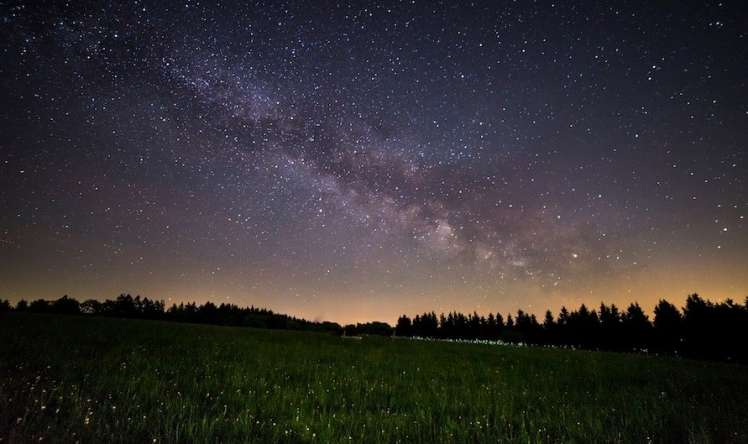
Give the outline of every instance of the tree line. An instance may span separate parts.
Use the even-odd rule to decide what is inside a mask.
[[[315,331],[342,334],[343,328],[335,322],[314,322],[252,306],[243,308],[233,304],[222,303],[217,305],[209,301],[203,304],[187,303],[174,304],[167,309],[164,301],[122,294],[116,298],[103,301],[92,299],[81,302],[67,295],[52,301],[40,299],[29,302],[21,299],[13,308],[7,300],[0,302],[0,311],[8,311],[81,315],[89,315],[195,323],[275,329]]]
[[[90,315],[167,321],[274,329],[313,331],[353,336],[365,334],[391,336],[395,329],[388,324],[381,322],[372,322],[352,324],[342,326],[338,323],[326,321],[316,322],[274,312],[268,309],[253,307],[240,307],[234,304],[221,303],[217,305],[209,301],[203,304],[189,303],[174,304],[167,309],[163,300],[157,300],[139,296],[134,297],[129,294],[122,294],[115,298],[102,301],[91,299],[81,302],[66,295],[56,300],[37,299],[30,302],[22,299],[13,307],[8,300],[0,300],[0,312],[8,311],[78,315]]]
[[[92,299],[81,302],[67,296],[52,301],[40,299],[29,302],[21,300],[13,307],[8,300],[0,300],[0,312],[7,311],[91,315],[276,329],[315,331],[353,336],[372,335],[472,340],[487,340],[548,346],[561,346],[595,350],[651,352],[707,359],[748,362],[748,296],[743,306],[729,299],[716,303],[704,299],[697,294],[689,295],[682,310],[664,299],[656,305],[652,321],[638,303],[632,303],[624,310],[603,303],[596,309],[590,309],[584,304],[572,312],[563,307],[555,317],[549,309],[542,320],[521,310],[505,316],[499,313],[484,315],[454,312],[438,315],[434,312],[423,313],[412,318],[402,314],[394,328],[385,322],[369,322],[342,326],[338,323],[310,321],[252,306],[243,308],[233,304],[196,303],[174,304],[167,309],[163,301],[123,294],[112,300],[99,301]]]
[[[515,316],[489,313],[487,316],[454,312],[437,316],[434,311],[417,315],[412,319],[405,315],[398,319],[395,329],[396,336],[435,338],[439,339],[496,340],[512,343],[523,343],[536,345],[573,347],[594,350],[651,352],[706,359],[748,362],[748,297],[743,305],[728,299],[717,304],[704,299],[697,294],[688,295],[684,308],[680,309],[664,299],[659,301],[654,310],[654,319],[650,320],[638,303],[632,303],[624,311],[613,305],[601,304],[598,309],[591,309],[583,304],[576,310],[570,311],[563,306],[556,317],[549,309],[542,320],[519,309]]]

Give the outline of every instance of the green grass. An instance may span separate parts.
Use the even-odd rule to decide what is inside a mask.
[[[95,318],[12,314],[0,319],[0,437],[3,442],[154,442],[461,442],[748,442],[748,370],[742,366],[626,354],[426,342],[381,338],[352,341],[321,334]]]

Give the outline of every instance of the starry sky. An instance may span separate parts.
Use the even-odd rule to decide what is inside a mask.
[[[111,298],[124,291],[173,302],[208,300],[266,307],[310,319],[339,321],[394,320],[400,314],[426,311],[557,311],[561,305],[639,302],[649,310],[662,296],[680,305],[689,291],[714,299],[748,296],[748,87],[748,9],[745,2],[451,2],[206,2],[0,2],[0,296],[14,301],[42,297]]]

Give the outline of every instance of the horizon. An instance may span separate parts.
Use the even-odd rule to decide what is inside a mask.
[[[392,326],[396,324],[399,317],[404,315],[410,317],[433,312],[439,315],[454,312],[466,314],[476,313],[480,316],[486,316],[490,313],[495,315],[499,313],[503,316],[509,315],[514,316],[519,309],[528,315],[534,315],[540,322],[548,309],[553,315],[554,319],[558,318],[559,311],[564,307],[571,312],[578,309],[583,303],[591,311],[597,312],[602,304],[609,306],[615,305],[619,310],[624,311],[632,304],[639,304],[651,323],[654,317],[654,308],[657,303],[649,307],[641,304],[634,299],[622,304],[603,300],[595,304],[591,304],[584,302],[574,305],[564,305],[556,307],[549,307],[538,311],[534,311],[520,307],[513,310],[488,310],[482,311],[473,309],[469,310],[451,309],[440,310],[432,309],[427,309],[415,312],[407,312],[399,313],[391,319],[359,319],[347,321],[327,318],[313,318],[287,311],[279,310],[272,307],[253,304],[242,305],[226,301],[204,300],[191,300],[173,301],[136,293],[121,292],[113,296],[100,298],[80,298],[70,294],[65,294],[52,298],[27,297],[14,300],[8,299],[13,307],[22,299],[29,303],[35,300],[42,299],[50,302],[65,296],[76,300],[81,303],[87,300],[92,299],[102,302],[115,299],[121,295],[128,295],[134,297],[148,298],[152,301],[164,301],[164,311],[175,305],[194,303],[198,305],[212,303],[217,306],[224,303],[236,306],[240,308],[247,308],[251,307],[270,310],[276,314],[287,315],[299,319],[316,322],[334,322],[342,326],[359,323],[363,324],[373,322],[384,322]],[[740,304],[748,300],[748,294],[742,298],[727,297],[721,298],[712,298],[697,292],[689,292],[683,299],[682,304],[678,301],[664,297],[657,300],[664,300],[672,304],[679,310],[683,310],[687,298],[691,295],[697,295],[707,302],[718,303],[730,300]]]

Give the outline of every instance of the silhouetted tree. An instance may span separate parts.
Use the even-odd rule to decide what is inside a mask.
[[[485,324],[484,322],[483,327],[482,338],[492,340],[498,339],[498,336],[496,319],[493,313],[489,313],[489,314],[485,319]]]
[[[599,324],[598,316],[594,310],[590,311],[583,303],[578,310],[569,313],[565,323],[566,335],[567,339],[571,345],[575,345],[587,348],[596,348],[598,344],[598,340],[597,336]]]
[[[49,307],[50,305],[48,301],[42,299],[38,299],[33,301],[29,304],[28,311],[38,313],[45,313],[49,311]]]
[[[496,316],[495,320],[496,324],[496,334],[495,334],[497,339],[501,339],[503,336],[504,332],[506,325],[505,327],[504,319],[501,313],[497,313]]]
[[[343,329],[346,335],[353,336],[367,335],[390,336],[393,334],[393,329],[389,324],[382,322],[374,321],[372,322],[352,324],[346,325]]]
[[[395,330],[395,334],[398,336],[404,336],[408,337],[413,335],[412,326],[412,322],[410,318],[403,314],[398,320]]]
[[[655,315],[654,320],[655,337],[652,346],[661,352],[679,352],[681,347],[683,319],[680,312],[674,305],[661,298],[654,310]]]
[[[684,343],[685,351],[689,354],[698,355],[702,357],[710,355],[707,350],[714,335],[713,328],[709,313],[713,308],[710,303],[701,298],[698,294],[692,294],[687,297],[686,304],[683,310]]]
[[[648,340],[650,337],[652,326],[638,303],[631,303],[622,318],[622,324],[625,337],[625,346],[629,349],[640,350],[648,348]]]
[[[557,325],[552,314],[551,310],[547,310],[545,314],[543,323],[542,328],[543,336],[543,343],[551,345],[555,345],[559,343],[557,336]]]
[[[65,314],[80,314],[79,303],[76,299],[70,298],[66,295],[64,296],[52,302],[51,306],[49,307],[49,311],[56,313]]]
[[[599,309],[600,330],[600,334],[598,346],[610,350],[620,350],[624,347],[623,326],[622,316],[615,304],[613,304],[609,307],[602,302]]]

